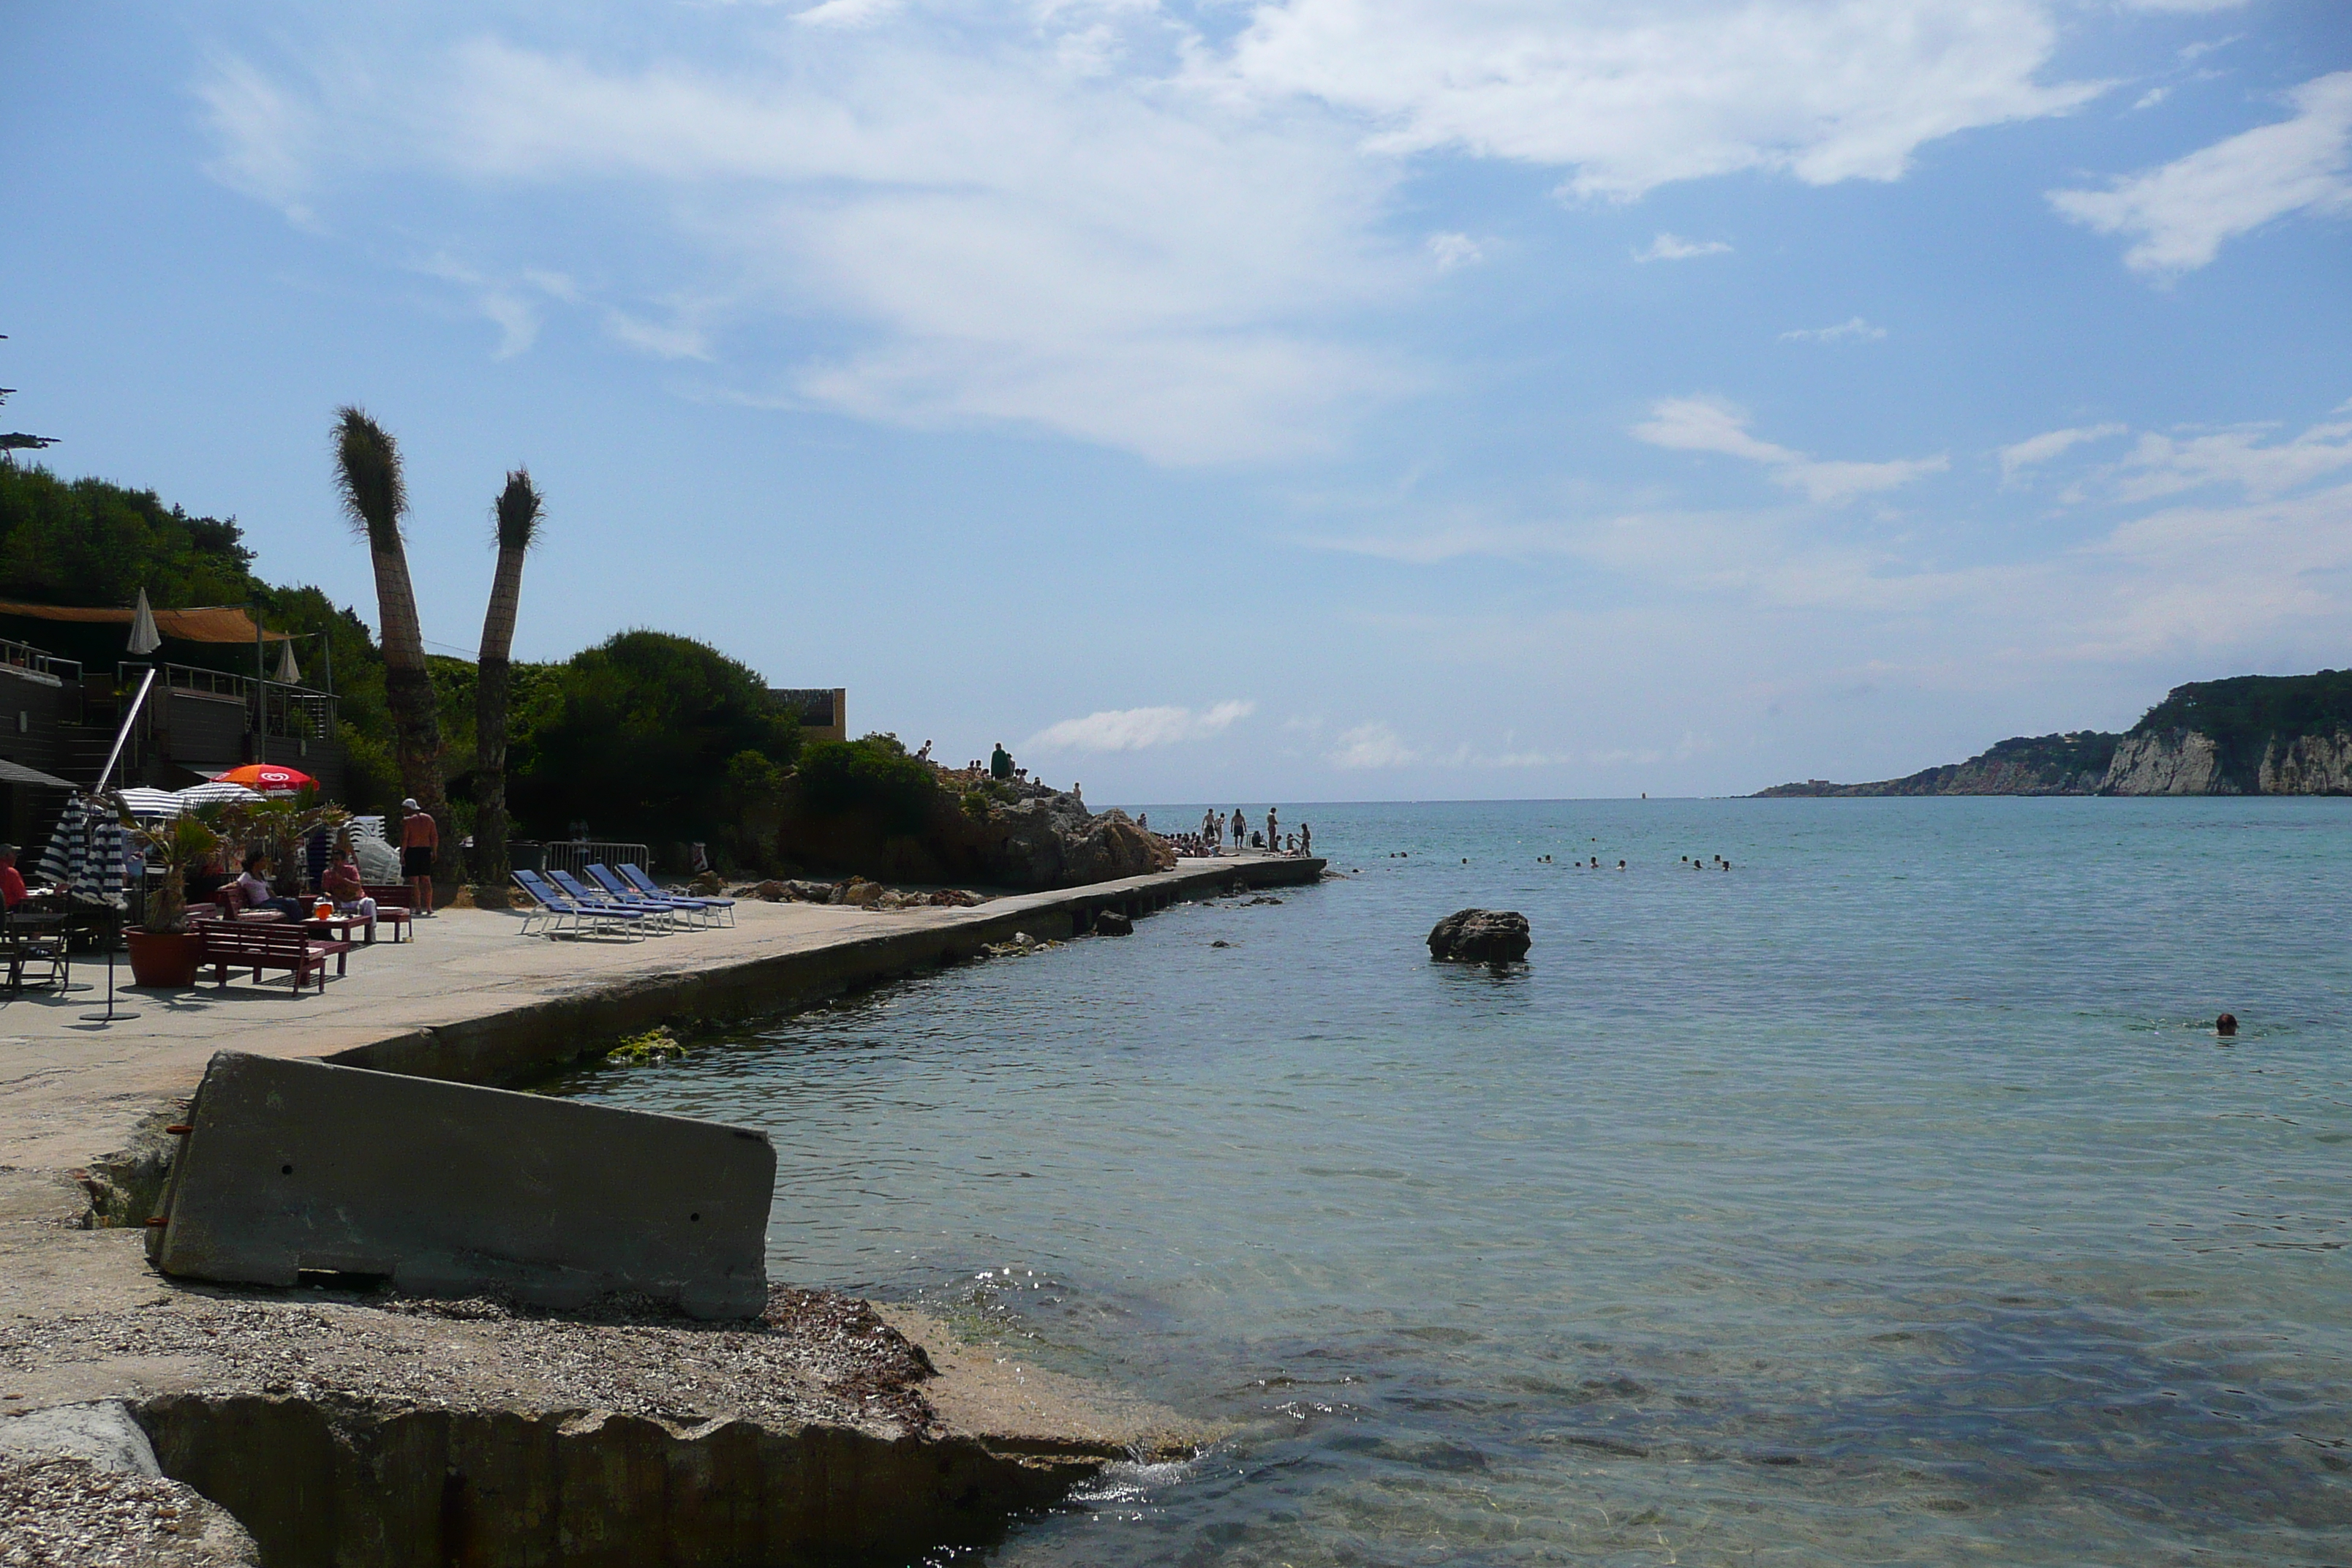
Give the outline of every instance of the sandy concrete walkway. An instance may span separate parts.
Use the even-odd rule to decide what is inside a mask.
[[[119,1149],[137,1120],[179,1096],[191,1095],[214,1051],[226,1047],[277,1057],[317,1057],[635,981],[716,971],[892,933],[989,924],[1034,910],[1043,919],[1077,899],[1147,895],[1208,884],[1273,860],[1268,856],[1181,862],[1177,871],[1078,889],[1000,898],[975,908],[867,911],[850,907],[738,900],[737,926],[631,941],[617,938],[548,941],[520,936],[520,914],[458,909],[415,923],[414,941],[355,948],[344,974],[296,999],[283,973],[255,985],[249,970],[215,987],[207,972],[195,989],[172,994],[121,990],[116,1005],[139,1016],[102,1026],[82,1016],[104,1009],[104,963],[76,963],[72,994],[37,991],[0,1001],[0,1167],[55,1171],[79,1166]],[[127,986],[129,968],[118,959],[116,983]]]

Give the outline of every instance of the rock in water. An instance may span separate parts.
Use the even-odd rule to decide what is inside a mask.
[[[1467,909],[1444,918],[1433,929],[1427,940],[1433,961],[1496,963],[1522,961],[1531,945],[1530,922],[1518,911],[1498,911]]]
[[[1094,917],[1093,929],[1096,934],[1107,936],[1122,936],[1131,934],[1134,929],[1131,918],[1118,910],[1105,909],[1097,911]]]

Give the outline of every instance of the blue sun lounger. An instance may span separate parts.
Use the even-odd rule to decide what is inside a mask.
[[[635,914],[646,920],[646,931],[664,935],[677,929],[679,909],[673,905],[645,900],[631,902],[622,900],[601,889],[588,886],[566,871],[551,868],[546,875],[575,903],[593,911],[613,914]]]
[[[645,869],[630,862],[614,868],[628,882],[639,891],[650,897],[676,897],[683,895],[669,894],[652,879]],[[730,926],[736,924],[733,913],[736,902],[735,899],[709,894],[694,894],[694,899],[709,907]]]
[[[552,937],[566,934],[565,922],[569,921],[571,934],[578,935],[617,930],[642,936],[646,917],[643,910],[619,910],[585,905],[554,888],[533,871],[515,869],[511,878],[536,904],[536,908],[526,912],[521,928],[522,934]]]
[[[698,898],[656,891],[649,895],[638,890],[604,863],[591,863],[586,868],[589,876],[604,892],[626,905],[648,909],[667,908],[676,914],[690,917],[699,925],[715,924],[715,912],[707,900]]]

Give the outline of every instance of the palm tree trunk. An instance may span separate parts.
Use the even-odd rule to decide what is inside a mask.
[[[444,786],[437,704],[426,668],[420,625],[404,550],[395,537],[387,550],[370,544],[378,594],[381,638],[386,669],[386,702],[394,731],[395,749],[405,792],[435,818],[441,839],[433,868],[436,880],[459,880],[457,839]]]
[[[509,729],[509,652],[518,617],[520,589],[526,547],[500,546],[478,665],[475,863],[476,880],[487,885],[502,886],[509,875],[505,767]]]

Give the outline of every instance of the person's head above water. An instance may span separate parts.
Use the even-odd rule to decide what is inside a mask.
[[[2219,1015],[2215,1022],[2214,1028],[2218,1036],[2232,1037],[2237,1033],[2238,1023],[2233,1014],[2225,1012]]]

